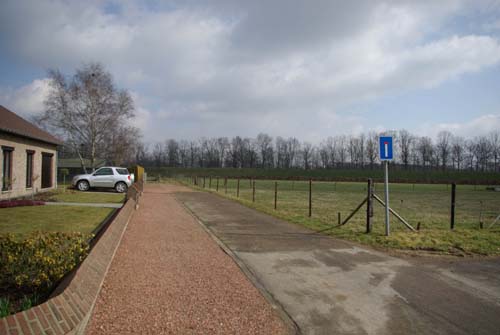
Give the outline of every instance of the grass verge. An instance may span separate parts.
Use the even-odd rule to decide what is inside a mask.
[[[23,207],[6,208],[0,209],[0,234],[4,234],[8,233],[15,234],[17,238],[23,238],[33,231],[54,232],[72,232],[91,233],[95,227],[99,224],[115,210],[110,208],[67,206],[27,206]]]
[[[93,190],[86,192],[79,191],[68,187],[63,185],[60,185],[57,190],[36,194],[34,199],[38,200],[60,202],[87,203],[123,203],[125,200],[125,194],[116,193],[114,190],[107,190],[95,191]]]

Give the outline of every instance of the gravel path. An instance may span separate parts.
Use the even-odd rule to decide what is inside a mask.
[[[148,185],[139,209],[129,224],[106,278],[88,327],[87,334],[286,334],[286,328],[281,320],[266,301],[244,275],[230,257],[226,255],[174,198],[172,192],[187,190],[178,186],[164,185]]]

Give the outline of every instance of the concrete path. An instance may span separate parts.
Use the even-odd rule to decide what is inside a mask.
[[[174,198],[171,192],[190,191],[181,187],[166,185],[147,185],[138,210],[132,217],[105,279],[87,330],[87,334],[267,334],[287,334],[287,329],[277,313],[245,276],[231,258],[223,252],[199,223]]]
[[[177,194],[176,198],[194,213],[250,270],[259,282],[283,307],[296,323],[303,334],[500,334],[500,259],[484,260],[464,260],[437,258],[398,258],[347,242],[316,234],[305,228],[279,220],[213,194],[193,192]]]
[[[51,202],[47,201],[46,203],[45,201],[45,205],[60,206],[70,206],[89,207],[93,207],[112,208],[121,208],[123,205],[123,203],[87,203],[67,202]]]

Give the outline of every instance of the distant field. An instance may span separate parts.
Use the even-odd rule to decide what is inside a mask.
[[[479,229],[479,220],[483,222],[484,227],[489,226],[500,212],[500,192],[487,191],[485,186],[457,185],[456,222],[454,231],[450,230],[450,186],[442,184],[400,184],[392,183],[390,190],[390,206],[399,213],[415,227],[419,221],[422,229],[417,233],[411,232],[391,215],[391,235],[388,239],[384,235],[384,211],[382,206],[374,202],[373,232],[366,235],[366,205],[345,226],[333,228],[325,233],[339,237],[372,245],[392,248],[425,250],[457,254],[471,254],[494,255],[500,254],[500,222],[492,229]],[[278,209],[274,211],[274,180],[256,180],[256,201],[252,204],[252,189],[250,180],[240,180],[240,197],[236,197],[236,179],[228,179],[227,195],[221,178],[219,184],[219,194],[238,201],[248,206],[295,223],[300,224],[315,230],[322,230],[337,225],[338,212],[344,219],[366,196],[366,183],[346,182],[313,182],[312,217],[308,218],[308,197],[309,183],[304,181],[278,181]],[[376,182],[375,193],[383,199],[383,184]],[[215,192],[216,179],[212,178],[211,191]],[[209,178],[205,179],[205,190],[209,189]]]
[[[368,178],[372,178],[377,181],[383,181],[383,170],[379,165],[372,170],[368,168],[362,169],[319,169],[313,170],[291,169],[268,169],[246,168],[242,169],[228,168],[179,168],[157,167],[146,167],[148,178],[184,176],[210,176],[251,178],[262,179],[306,179],[344,181],[364,181]],[[390,174],[392,182],[411,183],[439,183],[443,184],[448,183],[467,184],[500,185],[500,173],[450,170],[444,171],[428,170],[405,170],[399,166],[390,166]]]

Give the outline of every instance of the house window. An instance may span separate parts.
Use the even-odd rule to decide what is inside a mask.
[[[33,163],[34,151],[30,150],[27,150],[26,171],[26,188],[32,188],[33,186]]]
[[[2,191],[7,191],[12,189],[12,160],[13,152],[14,148],[10,147],[2,146],[3,157],[2,172]]]
[[[42,161],[41,182],[41,187],[44,188],[48,188],[52,187],[53,183],[52,178],[53,165],[52,162],[53,154],[47,153],[42,153]]]

